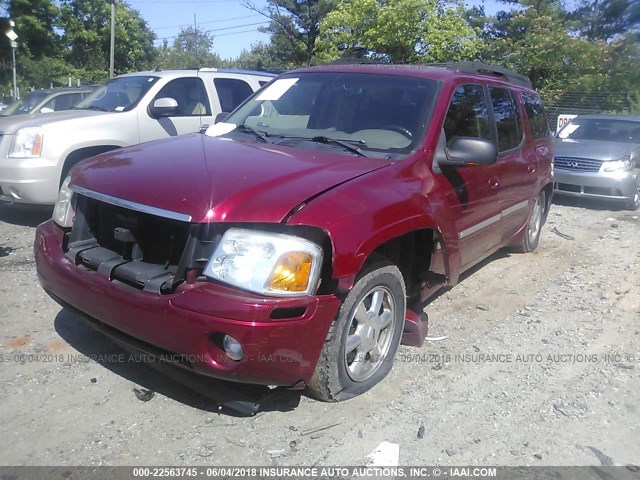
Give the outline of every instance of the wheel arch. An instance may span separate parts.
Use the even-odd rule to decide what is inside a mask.
[[[67,154],[61,168],[60,183],[61,184],[73,166],[74,166],[81,161],[89,158],[121,147],[118,145],[96,145],[94,146],[88,146],[75,149]]]

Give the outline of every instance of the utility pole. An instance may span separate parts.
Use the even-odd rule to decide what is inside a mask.
[[[194,13],[194,31],[195,43],[194,41],[195,49],[195,58],[196,68],[199,68],[198,55],[198,37],[197,26],[196,13]]]
[[[112,78],[114,77],[114,62],[115,40],[115,4],[116,0],[108,0],[111,5],[111,27],[110,50],[110,62],[109,77]]]

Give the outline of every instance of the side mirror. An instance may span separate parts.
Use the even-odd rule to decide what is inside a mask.
[[[231,114],[228,112],[222,112],[218,114],[217,114],[214,120],[214,124],[221,123],[219,122],[224,122],[228,117]]]
[[[148,110],[150,115],[154,118],[165,117],[173,115],[177,112],[178,108],[178,103],[175,99],[168,97],[164,98],[160,98],[154,101],[153,105],[149,106]]]
[[[455,166],[459,167],[481,165],[490,165],[496,162],[498,154],[495,143],[491,141],[474,137],[456,137],[449,147],[445,148],[445,152],[446,158],[442,158],[437,161],[440,166]]]

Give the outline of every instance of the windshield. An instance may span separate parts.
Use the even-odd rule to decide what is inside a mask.
[[[640,122],[636,121],[627,120],[592,118],[578,118],[573,120],[557,133],[560,139],[609,141],[627,143],[640,143]]]
[[[0,115],[5,116],[27,114],[43,99],[49,94],[45,91],[34,91],[25,95],[20,99],[16,100],[0,112]]]
[[[281,77],[257,93],[230,115],[223,124],[216,124],[207,131],[208,136],[240,136],[257,141],[315,149],[339,149],[351,154],[366,152],[366,156],[389,156],[395,154],[405,154],[415,149],[421,142],[426,125],[426,118],[434,97],[437,85],[433,80],[404,76],[364,73],[340,73],[323,72],[294,74]]]
[[[93,92],[75,106],[74,109],[82,109],[97,110],[109,112],[119,112],[129,110],[135,106],[142,97],[158,79],[158,77],[148,76],[132,76],[115,78]]]

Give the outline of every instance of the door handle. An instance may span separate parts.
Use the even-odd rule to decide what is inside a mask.
[[[532,164],[529,164],[527,167],[528,172],[533,173],[536,171],[536,166]]]
[[[498,187],[499,187],[499,177],[493,177],[488,180],[488,181],[490,189],[494,189]]]

